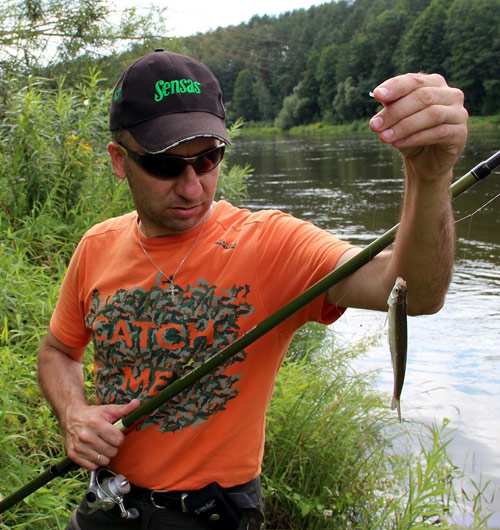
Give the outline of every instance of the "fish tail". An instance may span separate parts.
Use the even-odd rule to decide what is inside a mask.
[[[397,409],[398,417],[400,423],[402,421],[401,414],[400,400],[393,396],[391,404],[391,408],[392,410]]]

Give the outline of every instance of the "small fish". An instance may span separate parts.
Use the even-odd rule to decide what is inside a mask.
[[[397,409],[399,422],[401,421],[400,398],[404,381],[407,357],[407,313],[406,306],[407,286],[406,281],[398,277],[390,294],[388,299],[389,341],[394,377],[394,385],[391,409]]]

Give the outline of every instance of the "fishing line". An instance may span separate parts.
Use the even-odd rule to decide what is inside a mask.
[[[377,184],[382,172],[382,168],[384,164],[383,151],[386,146],[380,142],[376,142],[378,149],[378,153],[377,170],[375,178],[375,182],[372,181],[376,188]],[[375,201],[372,201],[372,217],[371,230],[374,231],[375,225],[375,221],[377,213],[377,208],[381,200],[380,195],[375,192]],[[374,100],[374,103],[377,103],[377,112],[383,107],[378,101]],[[374,98],[374,94],[371,90],[368,95],[372,98]],[[392,170],[394,169],[392,163],[390,166]],[[393,174],[393,170],[391,173]]]
[[[372,201],[372,213],[371,230],[374,231],[377,212],[377,210],[380,204],[381,199],[379,194],[375,191],[374,196],[375,194],[375,201]],[[379,178],[381,174],[383,162],[382,151],[382,146],[378,144],[378,148],[379,154],[378,152],[377,172],[374,184],[377,189],[377,183]]]
[[[472,217],[479,212],[485,208],[499,197],[500,197],[500,193],[499,193],[480,207],[470,214],[465,216],[460,219],[456,220],[454,224],[460,223],[460,222],[465,220],[470,219],[467,230],[467,233],[465,237],[465,241],[469,242],[470,238],[472,229]],[[466,259],[466,255],[467,251],[465,247],[464,247],[462,259]]]
[[[459,219],[455,221],[455,224],[470,218],[485,208],[490,204],[500,197],[500,193],[494,197],[480,207],[470,214]]]

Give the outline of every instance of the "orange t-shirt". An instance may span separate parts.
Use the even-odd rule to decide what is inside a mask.
[[[251,213],[220,200],[205,226],[202,234],[175,277],[176,294],[169,292],[170,284],[144,255],[138,240],[138,217],[136,211],[98,224],[85,234],[71,260],[50,325],[55,336],[68,346],[84,346],[92,339],[94,345],[96,399],[99,404],[125,403],[134,398],[144,401],[231,343],[331,271],[339,258],[350,246],[311,224],[274,210]],[[129,434],[109,467],[136,485],[152,489],[197,489],[215,480],[226,487],[247,482],[259,474],[264,446],[265,412],[273,390],[274,380],[295,331],[307,321],[333,322],[344,310],[325,303],[321,296],[211,373],[166,403]],[[161,238],[141,238],[148,254],[166,275],[173,274],[199,234],[199,227],[186,234]]]

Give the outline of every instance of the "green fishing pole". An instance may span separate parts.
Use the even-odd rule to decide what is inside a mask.
[[[357,270],[386,248],[394,241],[399,225],[397,224],[364,248],[356,255],[327,275],[273,314],[262,321],[230,345],[167,387],[156,395],[150,398],[133,412],[117,421],[114,425],[122,431],[127,431],[151,414],[159,407],[188,387],[198,381],[291,316],[326,291]],[[0,514],[19,502],[55,478],[78,468],[78,466],[67,457],[60,460],[49,469],[2,501],[0,501]],[[475,184],[489,175],[500,165],[500,150],[492,156],[479,164],[451,185],[452,198],[456,198]]]

